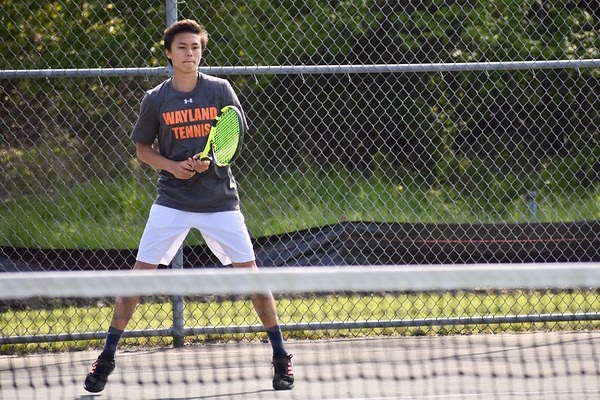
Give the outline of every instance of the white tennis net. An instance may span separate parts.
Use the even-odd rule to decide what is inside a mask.
[[[600,296],[600,263],[555,264],[507,264],[428,266],[395,266],[266,268],[259,271],[225,269],[24,273],[0,275],[0,302],[2,327],[0,365],[0,398],[84,398],[83,380],[103,343],[115,295],[140,295],[144,297],[129,325],[117,355],[117,367],[104,391],[104,398],[132,399],[273,398],[314,399],[369,398],[424,398],[549,399],[598,398],[600,390]],[[247,299],[248,294],[267,291],[274,292],[288,350],[294,354],[296,388],[284,393],[271,390],[270,350],[265,335]]]

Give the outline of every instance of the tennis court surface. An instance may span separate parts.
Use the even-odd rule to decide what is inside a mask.
[[[97,354],[89,351],[59,354],[43,354],[23,357],[3,356],[0,360],[2,399],[298,399],[458,399],[462,398],[485,399],[529,398],[534,399],[596,399],[600,397],[600,381],[598,377],[600,332],[484,335],[440,337],[405,337],[293,341],[288,345],[295,355],[296,386],[292,391],[274,392],[270,385],[271,374],[268,346],[259,343],[188,346],[176,349],[141,349],[125,351],[119,354],[117,367],[103,394],[88,394],[81,386],[87,371]]]

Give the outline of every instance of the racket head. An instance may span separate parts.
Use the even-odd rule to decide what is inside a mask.
[[[234,106],[226,106],[222,108],[220,113],[216,120],[211,132],[212,136],[209,143],[210,149],[209,157],[213,162],[219,166],[225,166],[231,164],[239,154],[241,146],[244,120],[240,110]]]

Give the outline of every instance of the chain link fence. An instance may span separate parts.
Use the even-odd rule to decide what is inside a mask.
[[[233,167],[249,229],[254,238],[288,239],[291,233],[305,230],[318,231],[345,221],[412,224],[458,224],[463,227],[524,226],[596,222],[600,219],[600,64],[599,9],[594,2],[550,1],[305,1],[228,1],[215,3],[163,1],[3,1],[0,52],[0,260],[4,270],[19,269],[36,249],[136,249],[152,199],[157,172],[137,161],[129,136],[144,92],[169,77],[161,41],[168,20],[194,17],[206,26],[211,38],[200,70],[229,79],[237,91],[251,124],[243,155]],[[84,252],[64,265],[49,259],[39,261],[48,269],[80,269],[89,264]],[[122,258],[109,256],[94,268],[128,267]],[[567,300],[575,313],[595,308],[594,301]],[[597,248],[598,231],[593,228],[573,234],[591,239]],[[192,233],[185,242],[187,247],[203,244],[199,233]],[[401,305],[388,305],[391,310],[417,307],[418,302],[405,299]],[[241,324],[253,325],[258,321],[250,317]],[[104,332],[107,316],[96,332]]]

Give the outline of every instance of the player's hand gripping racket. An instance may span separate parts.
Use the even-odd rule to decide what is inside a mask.
[[[231,164],[238,154],[240,148],[243,129],[243,121],[241,112],[236,106],[224,106],[216,118],[211,128],[208,136],[207,143],[203,151],[193,157],[202,160],[209,159],[218,166],[225,166]]]

